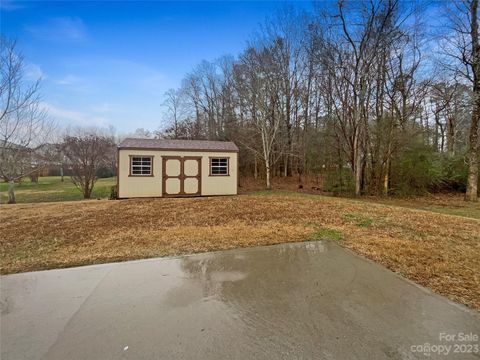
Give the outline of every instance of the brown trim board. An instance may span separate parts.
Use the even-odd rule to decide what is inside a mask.
[[[117,198],[120,198],[119,178],[120,176],[120,150],[117,146],[117,169],[116,173],[117,175],[116,184]]]
[[[201,149],[202,148],[194,149],[170,148],[165,148],[143,147],[119,147],[119,150],[133,150],[154,151],[167,151],[178,152],[182,151],[187,152],[207,152],[228,153],[237,153],[240,151],[238,150],[233,150]]]
[[[201,187],[202,183],[201,178],[201,174],[202,170],[201,165],[202,156],[162,156],[162,197],[180,197],[197,196],[201,196]],[[177,176],[168,176],[166,173],[166,162],[169,160],[178,160],[180,163],[180,174]],[[178,178],[180,182],[180,189],[179,193],[175,194],[168,194],[166,191],[166,180],[169,178]],[[189,176],[185,175],[184,162],[187,160],[197,160],[198,168],[197,175],[193,176]],[[196,193],[185,193],[184,186],[184,180],[188,178],[197,178],[198,189]]]
[[[197,179],[198,189],[197,193],[184,193],[185,196],[188,196],[201,195],[202,175],[201,177],[202,171],[202,156],[185,156],[183,157],[182,158],[182,173],[183,177],[182,182],[182,187],[184,184],[184,180],[188,178],[195,178]],[[191,176],[192,175],[189,176],[185,175],[184,166],[184,162],[187,160],[196,160],[198,168],[197,175]]]

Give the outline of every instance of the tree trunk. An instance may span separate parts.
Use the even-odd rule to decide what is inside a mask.
[[[478,163],[478,151],[479,147],[478,140],[478,131],[480,112],[480,102],[479,93],[475,94],[477,98],[474,104],[474,110],[472,113],[472,119],[470,131],[469,142],[469,149],[467,155],[468,172],[467,185],[466,193],[465,198],[466,201],[478,201],[478,174],[479,170]]]
[[[360,144],[358,131],[358,129],[356,134],[355,134],[353,146],[354,150],[353,159],[353,164],[354,182],[355,188],[355,196],[360,196],[361,194],[362,166],[362,157],[360,151]]]
[[[88,181],[85,185],[84,192],[84,199],[90,199],[91,197],[92,190],[93,188],[93,184],[90,184]]]
[[[61,182],[64,182],[64,175],[63,166],[64,165],[60,166],[60,170]]]
[[[14,188],[15,184],[13,180],[11,180],[10,182],[9,180],[8,193],[8,204],[15,204],[16,202],[14,191]]]
[[[455,119],[452,115],[447,118],[447,149],[448,153],[453,154],[455,153]]]
[[[478,155],[479,143],[478,135],[480,115],[480,43],[478,37],[478,0],[472,0],[471,5],[471,26],[472,56],[473,62],[472,66],[473,78],[473,95],[474,99],[469,139],[469,147],[467,155],[468,171],[467,188],[465,198],[466,201],[478,201],[478,174],[479,170],[478,163]]]
[[[390,175],[391,165],[391,160],[392,146],[391,141],[389,138],[387,153],[387,157],[385,163],[384,173],[383,182],[383,193],[386,197],[387,196],[389,192]]]
[[[266,188],[267,190],[271,190],[272,189],[270,177],[271,176],[270,171],[270,166],[268,162],[266,164]]]
[[[362,160],[359,151],[357,150],[355,157],[355,169],[354,173],[355,189],[355,196],[360,196],[361,194],[362,171]]]
[[[388,195],[389,187],[389,169],[387,164],[387,168],[386,166],[383,182],[383,193],[386,197]]]
[[[366,182],[366,175],[365,177],[367,163],[366,158],[367,157],[362,157],[361,173],[360,186],[360,194],[365,194]]]

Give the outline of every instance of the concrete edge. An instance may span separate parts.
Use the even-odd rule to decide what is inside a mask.
[[[367,262],[385,271],[389,272],[398,278],[419,289],[426,294],[433,297],[446,302],[474,316],[480,316],[480,312],[465,305],[454,301],[443,295],[437,293],[432,290],[417,283],[388,268],[382,264],[365,257],[342,245],[339,242],[328,239],[322,239],[320,240],[315,240],[295,241],[278,243],[274,244],[235,248],[223,250],[216,250],[204,252],[191,253],[167,256],[152,257],[143,259],[129,260],[95,264],[41,270],[1,275],[0,278],[22,276],[28,274],[32,274],[48,272],[65,271],[76,271],[80,269],[90,269],[117,266],[127,263],[135,264],[136,263],[153,262],[161,260],[177,260],[181,258],[205,255],[211,255],[220,253],[239,252],[246,252],[265,249],[280,245],[291,245],[295,246],[304,245],[310,243],[323,243],[327,242],[331,245],[338,247],[348,252],[355,257],[362,261]]]

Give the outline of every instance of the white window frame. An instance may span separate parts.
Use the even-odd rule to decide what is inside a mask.
[[[230,158],[225,156],[220,156],[218,157],[210,157],[209,166],[209,176],[230,176],[229,166],[229,162]],[[214,165],[213,162],[217,160],[226,160],[226,165],[222,165],[218,164]],[[224,173],[214,173],[213,168],[216,168],[217,170],[221,169],[227,171]]]
[[[149,155],[130,155],[130,172],[129,176],[147,177],[152,176],[153,176],[153,156]],[[149,164],[144,163],[147,158],[149,159]],[[146,169],[150,170],[149,171],[148,173],[144,173],[145,168]],[[136,162],[140,162],[140,164],[138,164],[134,165],[134,161]],[[139,173],[134,173],[134,171],[140,171],[140,175]],[[142,159],[140,160],[133,160],[135,159]],[[134,167],[138,169],[134,170]]]

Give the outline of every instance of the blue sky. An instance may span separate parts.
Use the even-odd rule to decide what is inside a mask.
[[[62,126],[96,126],[105,127],[112,125],[121,133],[133,132],[136,128],[156,129],[162,124],[163,114],[163,93],[170,88],[179,86],[183,76],[203,59],[212,60],[226,54],[237,55],[245,46],[249,38],[263,20],[283,5],[283,1],[195,2],[178,1],[174,2],[155,1],[139,2],[92,1],[88,2],[60,1],[47,2],[33,1],[11,1],[1,0],[1,33],[16,38],[18,48],[24,55],[27,66],[26,75],[30,80],[42,76],[42,91],[43,105],[49,110],[49,114]]]

